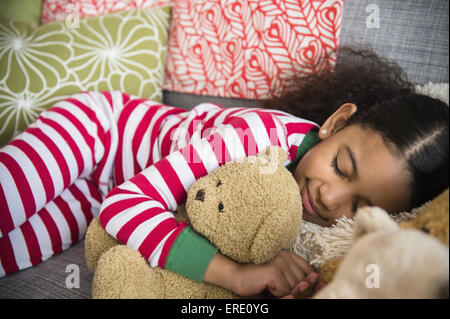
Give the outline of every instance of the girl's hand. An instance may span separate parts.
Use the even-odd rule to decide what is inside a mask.
[[[317,273],[310,273],[306,278],[293,288],[289,295],[287,295],[282,299],[303,299],[311,297],[319,291],[326,283],[321,282]]]
[[[291,292],[294,288],[310,274],[314,273],[314,271],[303,258],[287,250],[283,250],[268,263],[260,265],[240,265],[237,269],[236,275],[234,280],[233,291],[240,296],[251,296],[260,293],[266,289],[273,295],[278,297],[286,295]]]

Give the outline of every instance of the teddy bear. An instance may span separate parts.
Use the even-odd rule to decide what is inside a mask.
[[[412,220],[397,223],[382,209],[375,207],[369,207],[358,210],[353,224],[352,235],[354,243],[343,258],[334,258],[321,265],[319,273],[321,279],[327,283],[314,297],[318,299],[327,298],[449,298],[449,193],[448,189],[420,210]]]
[[[241,263],[251,263],[260,264],[269,261],[282,249],[288,249],[298,234],[302,218],[302,203],[297,184],[292,175],[284,166],[287,161],[287,154],[279,147],[272,146],[254,156],[250,156],[224,164],[206,176],[199,179],[190,187],[185,205],[180,207],[175,214],[178,221],[188,221],[195,230],[206,238],[223,254]],[[197,282],[172,272],[157,267],[152,268],[138,252],[130,247],[121,245],[104,230],[96,217],[90,224],[85,239],[86,263],[94,273],[92,293],[93,298],[236,298],[236,294],[214,285]]]

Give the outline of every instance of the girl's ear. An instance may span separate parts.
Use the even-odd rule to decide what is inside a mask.
[[[338,108],[333,114],[328,117],[321,127],[319,133],[319,138],[324,139],[332,135],[345,126],[347,122],[350,118],[357,110],[357,106],[352,103],[345,103]]]

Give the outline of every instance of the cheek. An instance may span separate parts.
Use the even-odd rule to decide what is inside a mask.
[[[297,167],[295,174],[298,179],[299,184],[304,182],[306,178],[311,179],[322,179],[324,174],[328,174],[328,167],[330,166],[327,160],[329,155],[322,151],[322,149],[318,147],[314,147],[314,148],[307,152],[300,161]]]

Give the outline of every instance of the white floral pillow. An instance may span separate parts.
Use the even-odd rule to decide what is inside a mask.
[[[151,9],[143,9],[109,14],[104,16],[81,19],[76,23],[54,22],[36,28],[24,22],[7,19],[0,19],[0,146],[6,144],[10,139],[23,130],[43,111],[57,101],[77,92],[91,90],[117,90],[158,101],[162,99],[162,85],[165,57],[167,49],[168,27],[171,7],[156,7]]]

